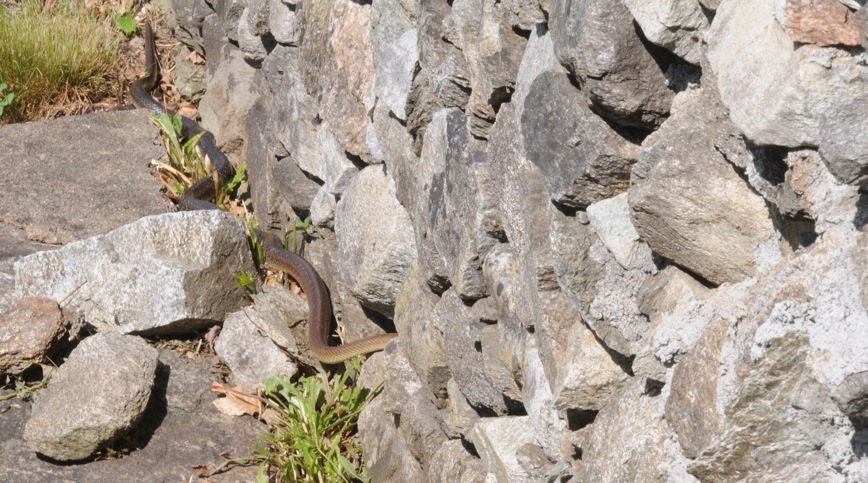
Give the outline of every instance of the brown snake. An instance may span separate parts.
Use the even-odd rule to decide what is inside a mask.
[[[341,362],[363,354],[382,350],[397,334],[389,333],[368,337],[349,343],[336,346],[329,345],[330,326],[332,315],[331,304],[326,286],[312,265],[302,257],[284,250],[275,236],[257,229],[254,233],[263,245],[266,264],[286,273],[298,283],[307,298],[310,313],[308,336],[309,345],[314,355],[322,362],[328,364]],[[130,89],[132,101],[139,107],[147,109],[156,114],[174,114],[150,95],[158,80],[158,67],[155,54],[153,33],[150,24],[145,23],[146,75],[133,82]],[[234,175],[234,169],[225,155],[217,146],[214,136],[195,121],[182,117],[182,136],[189,138],[203,132],[197,144],[214,164],[221,185],[225,183]],[[220,209],[206,200],[215,196],[215,186],[211,177],[206,177],[186,190],[179,203],[180,210],[207,210]]]

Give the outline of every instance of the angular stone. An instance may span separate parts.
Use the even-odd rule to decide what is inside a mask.
[[[471,94],[468,107],[473,116],[470,122],[469,130],[474,137],[487,139],[490,127],[501,104],[508,101],[512,93],[519,65],[527,41],[512,29],[505,11],[497,0],[458,0],[452,4],[452,19],[458,34],[459,45],[469,66]]]
[[[153,179],[146,167],[150,160],[160,156],[162,149],[155,142],[155,131],[145,110],[96,113],[80,116],[70,116],[43,122],[20,123],[0,126],[0,160],[5,168],[0,173],[0,182],[5,187],[0,193],[0,222],[22,229],[31,241],[52,244],[67,243],[104,233],[145,216],[167,211],[167,205],[158,192],[159,183]],[[118,155],[117,146],[124,146],[124,154]]]
[[[755,194],[715,147],[717,132],[705,130],[706,122],[698,123],[696,115],[704,111],[703,97],[700,89],[680,93],[673,105],[672,117],[664,126],[646,139],[640,152],[640,160],[633,172],[634,180],[629,192],[629,202],[635,228],[655,252],[715,284],[738,281],[755,275],[780,259],[779,238],[764,200]],[[708,179],[716,179],[716,190],[707,190]]]
[[[655,0],[651,1],[631,0],[623,0],[625,5],[641,28],[646,39],[656,45],[663,47],[691,63],[699,65],[701,58],[701,43],[703,32],[708,26],[709,22],[701,8],[700,2],[696,0]]]
[[[663,418],[662,397],[644,393],[640,382],[635,380],[624,386],[597,415],[589,429],[582,450],[582,474],[590,481],[677,481],[690,482],[697,481],[683,472],[684,457],[671,451],[667,444],[670,430],[667,421]]]
[[[516,451],[525,444],[536,444],[530,426],[529,416],[514,416],[512,417],[486,418],[478,421],[468,435],[483,462],[487,465],[489,472],[494,474],[498,482],[524,482],[537,481],[517,462]]]
[[[547,18],[548,0],[505,0],[501,2],[503,9],[507,12],[510,25],[524,31],[530,31],[534,29],[537,24],[543,24],[547,22]]]
[[[304,171],[311,174],[323,183],[311,203],[311,217],[314,225],[319,226],[333,227],[337,200],[344,192],[358,173],[360,169],[347,155],[346,151],[342,148],[337,139],[331,132],[328,126],[323,125],[317,130],[316,135],[313,156],[305,159],[298,159],[298,165]]]
[[[590,223],[602,242],[624,269],[639,268],[649,260],[651,256],[650,249],[640,238],[631,221],[627,197],[627,193],[623,193],[615,197],[600,201],[588,206],[587,213]]]
[[[232,370],[232,384],[242,386],[246,391],[255,392],[258,387],[262,388],[262,380],[282,374],[292,378],[299,368],[280,348],[265,335],[261,333],[259,328],[262,324],[259,314],[253,309],[248,307],[227,317],[220,333],[214,344],[215,351],[220,359]]]
[[[267,33],[267,18],[268,4],[267,0],[253,0],[250,7],[244,9],[239,20],[236,34],[241,53],[241,57],[250,64],[254,66],[259,66],[268,54],[267,50],[260,36]],[[261,15],[260,10],[253,8],[255,6],[262,6],[265,16]]]
[[[17,293],[21,296],[37,296],[60,300],[69,297],[70,307],[82,315],[87,322],[105,330],[126,333],[176,333],[210,325],[245,303],[244,292],[235,285],[235,276],[240,272],[256,273],[248,246],[245,227],[230,215],[219,211],[200,211],[172,213],[144,218],[104,235],[69,244],[58,250],[37,253],[21,259],[15,264]]]
[[[488,472],[483,462],[477,457],[468,452],[463,441],[456,439],[444,443],[433,457],[428,467],[428,481],[432,483],[472,483],[485,481]]]
[[[405,349],[409,360],[419,378],[438,399],[446,399],[447,382],[451,380],[451,373],[445,359],[443,334],[431,316],[439,299],[426,285],[417,261],[411,267],[397,297],[396,302],[394,319],[400,342]]]
[[[615,362],[612,357],[597,340],[593,333],[581,324],[575,324],[572,329],[569,350],[574,363],[562,369],[561,376],[555,389],[555,404],[558,410],[565,412],[576,411],[598,411],[606,404],[611,396],[619,390],[628,377],[624,369]]]
[[[668,89],[665,76],[661,68],[645,47],[635,31],[633,16],[623,3],[604,0],[554,0],[552,5],[549,18],[552,37],[557,55],[583,87],[584,96],[597,112],[616,123],[646,129],[654,129],[666,119],[674,93]]]
[[[721,353],[726,343],[731,341],[728,335],[729,325],[725,320],[721,319],[710,323],[703,334],[687,355],[675,367],[670,383],[670,393],[665,405],[665,416],[672,428],[678,435],[678,439],[686,457],[694,459],[710,444],[716,436],[724,418],[719,412],[718,397],[718,387],[722,364]]]
[[[574,88],[565,75],[557,72],[545,72],[534,79],[526,98],[520,123],[522,140],[529,160],[538,166],[546,178],[546,185],[551,199],[557,203],[572,207],[583,208],[592,203],[624,191],[629,185],[629,169],[635,161],[637,152],[636,146],[626,141],[617,134],[602,120],[586,108],[581,98],[581,92]]]
[[[370,5],[357,3],[350,0],[337,0],[333,2],[304,2],[297,12],[299,24],[303,27],[299,69],[307,94],[318,101],[320,117],[329,123],[331,132],[342,148],[353,155],[366,159],[370,156],[365,141],[368,119],[366,106],[370,104],[375,70],[373,60],[373,49],[370,36]]]
[[[868,97],[859,97],[843,104],[825,115],[820,125],[820,144],[819,153],[829,170],[839,182],[857,185],[863,185],[868,184],[868,140],[862,135],[868,127],[868,118],[865,114],[868,110]]]
[[[580,208],[622,192],[629,186],[630,168],[637,158],[638,149],[619,135],[601,119],[589,110],[581,98],[581,92],[574,87],[558,64],[550,35],[539,29],[532,35],[520,68],[513,102],[520,127],[520,135],[527,158],[539,168],[546,178],[546,186],[552,200],[560,204]]]
[[[377,68],[373,88],[379,102],[383,102],[394,116],[401,120],[406,122],[406,107],[413,76],[418,63],[417,34],[416,29],[409,29],[390,44],[382,57],[378,59]]]
[[[439,449],[447,440],[437,408],[431,400],[430,394],[415,374],[399,345],[397,350],[375,354],[365,363],[359,382],[365,387],[376,387],[378,380],[385,380],[383,391],[363,409],[358,421],[359,433],[365,451],[364,456],[369,475],[373,481],[395,482],[420,481],[425,480],[422,468],[427,468]]]
[[[61,330],[63,321],[61,311],[56,301],[44,298],[22,298],[16,300],[8,312],[0,312],[0,374],[17,372],[16,368],[29,365],[26,361],[37,363],[41,362],[49,350],[52,342]]]
[[[289,290],[282,285],[272,284],[263,286],[260,292],[252,295],[258,321],[257,326],[272,342],[301,362],[311,367],[317,367],[318,360],[309,352],[307,324],[303,323],[308,319],[309,311],[307,301]]]
[[[446,386],[448,394],[448,399],[446,408],[448,411],[448,417],[444,417],[446,426],[453,435],[461,435],[468,434],[474,425],[480,418],[479,414],[470,405],[457,384],[454,379],[450,379]]]
[[[374,165],[362,170],[349,187],[336,212],[335,229],[340,251],[339,261],[341,274],[353,294],[362,305],[389,317],[393,317],[396,298],[416,255],[416,249],[412,226],[408,214],[395,198],[395,184],[386,174],[382,166]],[[342,202],[344,199],[353,200],[353,203]]]
[[[158,353],[141,338],[116,334],[97,334],[86,339],[75,349],[53,377],[34,405],[32,416],[25,428],[24,437],[34,450],[55,460],[71,461],[84,459],[124,435],[138,423],[149,401],[157,367]]]
[[[776,3],[775,16],[788,35],[794,42],[816,44],[822,46],[842,45],[853,46],[859,45],[861,34],[858,24],[853,20],[853,16],[849,9],[838,0],[784,0]]]
[[[762,0],[749,0],[744,2],[724,2],[716,14],[713,24],[708,33],[708,57],[711,67],[719,79],[719,88],[722,100],[729,109],[732,120],[747,137],[759,145],[773,145],[789,147],[816,146],[820,144],[821,124],[843,105],[862,102],[868,95],[868,69],[857,56],[835,49],[824,49],[811,45],[796,46],[774,17],[775,3]]]
[[[246,128],[249,122],[248,113],[260,96],[254,82],[256,70],[245,61],[243,51],[230,44],[226,44],[212,56],[210,52],[206,70],[207,88],[199,107],[199,113],[202,119],[202,125],[213,133],[221,150],[234,162],[244,161],[246,153]],[[262,42],[256,37],[257,42]]]
[[[689,472],[703,481],[717,482],[756,478],[795,481],[817,481],[832,478],[839,473],[829,459],[829,454],[838,451],[831,446],[838,431],[833,419],[842,416],[824,387],[815,380],[806,362],[808,341],[803,337],[792,334],[782,338],[773,339],[767,354],[750,367],[732,399],[725,406],[725,419],[713,441],[688,468]]]

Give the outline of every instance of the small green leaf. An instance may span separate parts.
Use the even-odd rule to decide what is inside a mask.
[[[129,12],[125,12],[120,14],[116,14],[114,17],[114,21],[117,28],[123,32],[126,36],[130,36],[134,32],[136,31],[136,25]]]

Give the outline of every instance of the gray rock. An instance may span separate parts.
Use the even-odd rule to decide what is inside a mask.
[[[353,294],[362,305],[389,317],[393,317],[396,298],[415,256],[415,243],[409,218],[405,209],[395,200],[395,184],[385,173],[382,166],[370,166],[360,172],[347,190],[345,199],[356,200],[353,204],[339,203],[336,215],[335,228],[340,251],[339,263],[342,276]]]
[[[220,358],[232,370],[232,381],[234,385],[239,385],[251,393],[261,386],[263,379],[274,377],[281,374],[291,377],[299,370],[295,363],[267,336],[258,329],[263,324],[257,311],[250,308],[246,308],[227,317],[220,333],[214,344],[215,351]]]
[[[309,353],[307,324],[302,323],[308,319],[309,310],[307,301],[279,284],[263,285],[261,292],[252,296],[255,308],[257,323],[256,327],[269,338],[272,342],[295,358],[312,367],[316,367],[317,359]]]
[[[400,120],[406,121],[406,105],[414,73],[418,63],[417,34],[416,29],[409,29],[388,45],[378,63],[373,88],[378,100],[386,105],[391,113]]]
[[[47,388],[42,392],[33,409],[33,413],[25,428],[24,437],[34,450],[55,460],[68,461],[81,460],[126,434],[140,419],[150,398],[159,354],[141,338],[116,334],[98,334],[84,340],[70,355],[66,362],[60,367]]]
[[[507,13],[496,0],[459,0],[452,4],[452,14],[450,18],[457,32],[458,44],[464,55],[470,71],[470,82],[471,94],[467,108],[473,116],[469,122],[469,130],[475,137],[486,139],[491,125],[501,104],[508,101],[513,90],[516,76],[526,42],[525,38],[514,31],[507,18]]]
[[[371,7],[348,0],[336,0],[332,2],[303,2],[297,12],[299,25],[303,26],[299,63],[299,73],[308,94],[317,101],[321,118],[328,121],[331,131],[342,148],[353,155],[368,159],[370,155],[365,141],[368,119],[366,106],[372,105],[374,70],[373,59],[373,49],[369,30]]]
[[[678,435],[678,440],[686,457],[694,459],[707,447],[711,444],[717,434],[723,419],[718,402],[718,388],[722,368],[727,365],[720,359],[726,343],[733,343],[728,335],[729,325],[724,319],[718,319],[709,324],[703,334],[687,355],[675,366],[670,383],[670,393],[665,405],[665,416],[672,428]]]
[[[346,152],[340,145],[337,139],[331,132],[327,126],[321,126],[316,135],[316,156],[298,160],[299,167],[324,182],[311,203],[311,220],[317,226],[333,227],[338,197],[342,196],[344,192],[361,169],[347,157]]]
[[[120,481],[202,481],[192,465],[213,469],[227,460],[220,454],[249,455],[255,450],[255,441],[266,429],[263,424],[252,418],[231,417],[218,413],[212,404],[213,396],[210,390],[213,379],[211,357],[193,357],[187,352],[182,359],[176,352],[164,350],[160,354],[150,400],[141,421],[135,428],[112,447],[124,453],[122,458],[109,457],[107,450],[99,452],[100,457],[83,464],[60,464],[39,456],[28,445],[23,436],[27,420],[31,417],[31,403],[18,398],[0,402],[0,434],[4,435],[0,448],[0,481],[85,481],[97,483],[116,483]],[[209,477],[210,481],[230,483],[255,480],[257,469],[252,467],[233,467]],[[107,361],[100,361],[87,370],[92,376],[94,368],[102,368]],[[69,395],[63,395],[64,400],[69,401]]]
[[[695,478],[684,472],[685,459],[670,443],[668,422],[663,418],[662,397],[643,392],[639,381],[634,380],[622,388],[621,392],[610,399],[609,404],[599,412],[590,427],[582,450],[582,475],[589,481],[665,481],[696,482]],[[618,460],[618,464],[611,463]]]
[[[454,379],[450,379],[446,386],[448,394],[448,399],[446,408],[449,416],[445,418],[445,425],[452,434],[449,436],[468,434],[474,425],[480,418],[479,414],[470,405],[457,384]]]
[[[298,23],[296,12],[296,5],[290,2],[285,2],[281,0],[269,0],[268,30],[279,44],[298,46],[301,29]]]
[[[498,376],[502,373],[486,367],[484,355],[482,338],[485,322],[492,319],[491,308],[484,303],[478,302],[471,307],[465,305],[451,288],[445,292],[436,307],[433,316],[436,325],[444,335],[444,346],[445,358],[454,379],[463,394],[472,406],[486,408],[500,415],[508,413],[508,404],[516,407],[516,401],[507,401],[504,396],[504,389],[511,389],[510,394],[516,395],[515,382],[511,380],[491,379],[492,374]]]
[[[197,103],[201,100],[206,88],[205,72],[204,65],[200,65],[188,60],[190,55],[195,55],[192,51],[185,46],[181,46],[174,58],[174,68],[172,71],[172,81],[179,94],[183,99],[193,103]]]
[[[214,15],[214,11],[208,3],[203,0],[170,0],[171,8],[167,10],[172,13],[168,15],[169,23],[177,39],[201,55],[204,55],[204,42],[202,36],[202,31],[205,18],[210,15]]]
[[[665,120],[674,93],[668,89],[666,79],[658,64],[645,47],[635,31],[633,17],[623,3],[604,0],[554,0],[550,13],[550,25],[552,37],[558,58],[579,81],[588,104],[605,117],[620,124],[653,130]]]
[[[419,378],[438,399],[446,399],[447,382],[451,380],[451,372],[445,360],[444,347],[444,335],[432,316],[439,299],[426,285],[417,260],[411,267],[396,299],[394,319],[400,342],[404,348],[410,363]]]
[[[244,53],[236,47],[228,43],[222,44],[218,52],[210,52],[206,66],[207,89],[198,108],[202,119],[202,125],[213,133],[221,150],[234,162],[244,161],[246,154],[246,127],[249,122],[248,114],[259,97],[255,84],[255,69],[244,60]]]
[[[864,114],[868,108],[868,97],[861,97],[845,103],[826,113],[820,124],[819,131],[820,146],[819,153],[829,170],[839,182],[860,185],[868,184],[868,141],[859,133],[864,133],[868,126],[868,120]]]
[[[143,334],[176,333],[209,325],[244,304],[243,292],[235,285],[235,275],[241,272],[255,273],[246,237],[246,229],[230,215],[218,211],[173,213],[144,218],[106,234],[67,245],[58,250],[37,253],[21,259],[15,264],[16,278],[16,291],[19,295],[47,297],[59,301],[68,297],[70,306],[83,316],[85,320],[103,330]]]
[[[457,439],[445,442],[435,454],[429,464],[427,473],[428,481],[435,483],[471,483],[485,481],[485,477],[489,474],[483,462],[477,457],[468,452],[462,441]]]
[[[520,131],[527,158],[537,166],[546,178],[546,186],[552,201],[567,206],[581,208],[624,191],[629,185],[630,168],[636,159],[637,147],[623,139],[604,122],[587,108],[581,98],[581,92],[574,88],[565,74],[549,70],[535,77],[530,85],[520,119]]]
[[[364,365],[360,381],[365,387],[376,387],[379,380],[386,379],[382,393],[364,408],[358,420],[359,436],[366,450],[364,456],[371,480],[389,482],[419,481],[424,480],[423,468],[427,466],[447,438],[442,428],[439,413],[430,398],[430,394],[418,379],[399,345],[397,350],[375,354]]]
[[[640,160],[633,172],[634,180],[629,192],[629,201],[634,225],[641,236],[655,252],[713,283],[736,282],[755,275],[780,260],[779,236],[772,222],[768,208],[761,197],[755,194],[715,147],[717,133],[704,128],[716,118],[712,115],[706,122],[697,123],[697,116],[705,113],[702,93],[698,90],[689,90],[679,94],[674,103],[672,117],[661,129],[646,139],[640,152]],[[709,179],[717,179],[717,188],[709,191],[706,184]]]
[[[147,166],[151,159],[160,157],[161,150],[145,110],[134,110],[66,117],[49,121],[0,126],[0,159],[6,168],[0,172],[0,180],[5,188],[0,193],[0,223],[5,223],[24,230],[30,240],[43,243],[62,244],[104,233],[144,216],[165,212],[168,206],[158,193],[159,184],[148,172]],[[124,155],[118,155],[117,146],[125,146]]]
[[[653,1],[623,0],[625,5],[641,28],[646,39],[656,45],[663,47],[689,62],[699,65],[701,58],[701,44],[702,36],[709,23],[698,0],[659,0]]]
[[[836,478],[840,474],[829,459],[837,457],[836,440],[842,437],[835,421],[842,416],[827,392],[814,378],[805,360],[807,356],[807,342],[804,337],[792,335],[771,341],[772,350],[749,369],[734,396],[725,406],[726,417],[713,441],[689,467],[690,473],[703,481],[728,481],[735,477],[741,479],[766,478],[805,482]]]
[[[632,223],[627,198],[627,193],[623,193],[615,197],[599,201],[587,207],[587,213],[590,224],[602,242],[624,269],[639,268],[648,268],[648,263],[651,259],[651,252],[647,245],[641,240]]]
[[[0,374],[12,374],[20,371],[22,365],[26,368],[30,362],[41,363],[51,348],[51,344],[62,329],[62,316],[60,308],[55,300],[40,298],[22,298],[14,301],[8,312],[0,312]]]
[[[526,444],[535,444],[529,416],[512,416],[514,417],[488,418],[479,420],[468,435],[483,462],[487,465],[489,472],[494,474],[497,481],[501,483],[514,482],[525,482],[536,481],[528,471],[519,464],[516,455],[517,450]]]
[[[531,31],[535,28],[537,24],[543,24],[547,22],[548,0],[506,0],[501,2],[503,10],[507,13],[510,25],[524,31]]]
[[[268,54],[267,50],[260,35],[267,32],[258,31],[251,28],[251,24],[257,25],[257,17],[261,17],[256,6],[260,6],[266,9],[264,19],[267,19],[267,13],[268,3],[264,0],[251,0],[249,6],[243,10],[239,19],[236,33],[238,43],[243,59],[252,65],[259,66]],[[267,24],[265,24],[265,30],[267,30]]]
[[[858,57],[835,49],[823,49],[809,44],[799,49],[774,18],[775,3],[758,0],[745,2],[723,2],[708,33],[708,57],[712,68],[718,78],[721,98],[730,111],[732,121],[757,145],[774,145],[790,147],[817,146],[821,143],[820,131],[824,119],[834,119],[832,114],[845,104],[859,105],[867,96],[868,69]],[[828,133],[836,128],[826,127]]]

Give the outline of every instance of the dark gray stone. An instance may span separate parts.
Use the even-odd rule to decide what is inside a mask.
[[[637,147],[623,139],[602,120],[587,108],[581,98],[582,94],[570,83],[565,74],[549,71],[536,77],[523,104],[524,108],[520,120],[520,131],[528,159],[538,167],[545,177],[547,189],[552,200],[560,204],[572,207],[583,208],[592,203],[625,191],[629,185],[630,168],[636,159]]]
[[[161,157],[162,149],[157,140],[156,130],[150,122],[146,110],[131,110],[67,117],[46,121],[0,126],[0,160],[5,168],[0,173],[0,182],[5,187],[0,193],[0,221],[26,231],[28,240],[45,243],[62,244],[104,233],[145,216],[167,211],[169,205],[159,194],[160,183],[151,176],[148,167],[150,160]]]
[[[645,47],[636,32],[633,18],[626,6],[619,1],[603,0],[553,0],[550,15],[550,27],[557,55],[560,60],[579,81],[586,99],[596,112],[617,123],[651,130],[659,126],[666,118],[674,93],[667,88],[666,78],[661,68]]]
[[[819,153],[831,173],[835,176],[838,181],[861,186],[868,183],[868,140],[864,134],[868,128],[868,118],[865,114],[868,110],[868,97],[859,97],[850,102],[844,103],[827,113],[820,124],[820,142]]]

